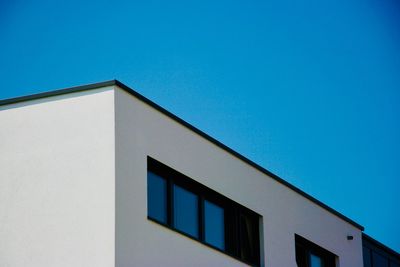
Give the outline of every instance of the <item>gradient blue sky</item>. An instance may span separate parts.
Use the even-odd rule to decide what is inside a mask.
[[[395,0],[331,0],[207,1],[76,1],[0,0],[0,99],[7,98],[116,78],[200,129],[364,226],[366,233],[400,252],[400,104],[400,4]]]

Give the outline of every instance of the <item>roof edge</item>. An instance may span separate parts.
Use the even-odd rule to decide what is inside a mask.
[[[61,89],[43,92],[41,93],[34,94],[6,99],[4,99],[0,100],[0,106],[11,104],[14,104],[27,101],[40,99],[43,98],[61,95],[71,93],[79,92],[87,90],[95,89],[108,86],[112,86],[117,85],[118,81],[114,80],[108,80],[110,81],[105,81],[97,83],[89,84]]]
[[[330,207],[286,181],[277,175],[269,171],[263,167],[251,160],[242,155],[209,135],[190,124],[157,104],[117,80],[115,80],[117,86],[123,90],[149,105],[179,123],[221,148],[248,164],[282,184],[288,187],[297,193],[325,209],[340,218],[354,226],[364,232],[364,227]]]
[[[84,85],[46,92],[24,96],[1,100],[0,101],[0,106],[17,103],[49,97],[65,94],[95,89],[108,86],[117,86],[126,92],[137,98],[145,103],[189,129],[224,150],[246,163],[294,191],[314,203],[321,207],[362,231],[364,231],[364,227],[347,217],[315,198],[276,175],[253,161],[249,159],[202,131],[165,109],[159,105],[140,94],[118,80],[115,79],[96,83]]]

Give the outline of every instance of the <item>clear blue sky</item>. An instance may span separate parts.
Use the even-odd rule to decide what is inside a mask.
[[[7,98],[116,78],[200,129],[364,226],[366,233],[400,252],[400,15],[400,4],[395,0],[331,0],[207,1],[74,1],[0,0],[0,99]]]

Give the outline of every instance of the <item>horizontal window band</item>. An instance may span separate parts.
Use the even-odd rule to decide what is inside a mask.
[[[218,251],[223,254],[233,258],[241,262],[251,266],[260,266],[258,265],[254,265],[254,263],[249,262],[242,259],[233,254],[231,254],[226,251],[222,250],[217,247],[213,246],[212,245],[201,241],[201,240],[194,237],[186,233],[157,220],[147,216],[147,219],[152,222],[159,225],[164,227],[186,237],[203,245],[207,247]]]
[[[234,258],[252,266],[260,266],[261,259],[260,242],[261,238],[260,231],[262,216],[185,175],[165,165],[150,157],[147,157],[148,209],[148,219],[153,221]],[[167,212],[167,219],[162,215]],[[155,181],[163,179],[163,182]],[[164,191],[160,191],[161,186]]]

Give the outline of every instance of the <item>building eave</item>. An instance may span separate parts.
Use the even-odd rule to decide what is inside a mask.
[[[46,92],[24,96],[1,100],[0,101],[0,106],[1,106],[50,97],[67,94],[96,89],[109,86],[116,86],[150,106],[165,115],[214,144],[229,153],[268,176],[306,198],[307,199],[345,221],[362,231],[364,230],[364,227],[313,197],[283,179],[277,175],[271,172],[249,159],[202,131],[150,100],[132,89],[126,85],[117,80],[111,80],[102,82],[79,86]]]

